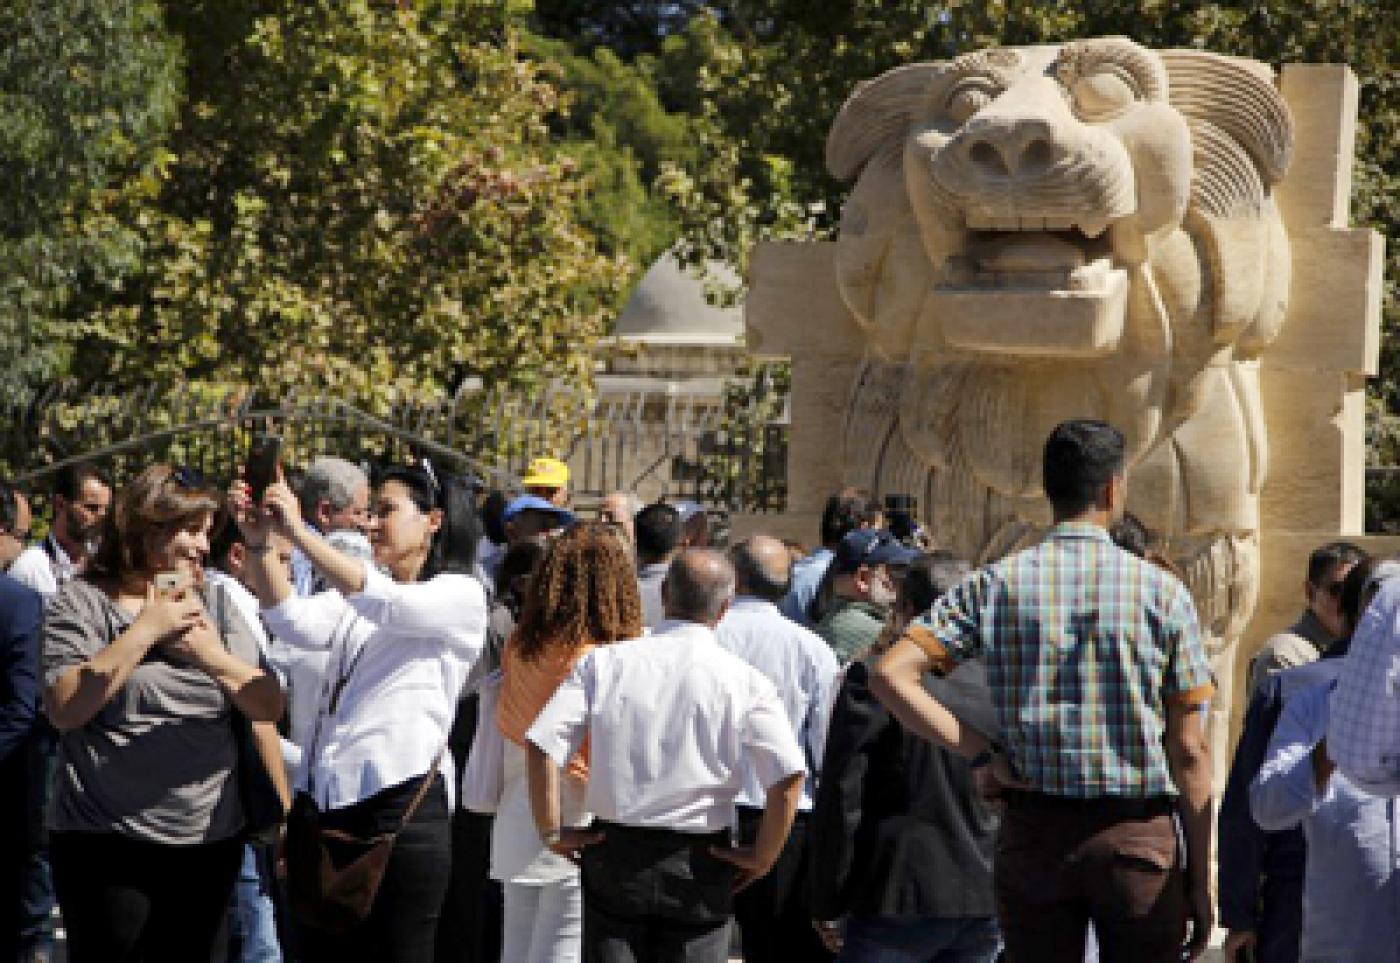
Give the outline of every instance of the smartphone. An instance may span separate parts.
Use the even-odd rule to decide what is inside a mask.
[[[251,494],[254,504],[260,504],[266,490],[277,478],[282,442],[281,436],[269,434],[259,434],[254,437],[245,466],[245,479],[251,490]]]
[[[157,572],[154,577],[154,584],[157,594],[166,597],[172,597],[183,591],[187,586],[187,576],[183,573],[175,571]]]

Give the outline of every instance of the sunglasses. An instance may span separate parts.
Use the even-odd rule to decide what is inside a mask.
[[[176,466],[170,473],[167,480],[184,488],[198,488],[203,487],[204,477],[202,473],[195,469],[185,466]]]

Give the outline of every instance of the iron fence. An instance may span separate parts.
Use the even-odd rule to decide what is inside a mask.
[[[94,461],[119,479],[156,459],[185,465],[216,479],[230,477],[257,432],[278,432],[292,465],[319,454],[333,454],[358,463],[400,462],[427,456],[453,470],[474,473],[490,488],[515,489],[528,459],[539,454],[558,455],[574,467],[574,491],[585,497],[646,487],[672,498],[691,498],[722,511],[780,511],[785,501],[786,417],[763,418],[774,406],[741,401],[742,391],[720,398],[660,391],[592,393],[558,383],[532,395],[489,391],[469,382],[455,393],[436,398],[402,398],[375,414],[331,394],[265,398],[249,388],[154,384],[122,395],[94,386],[60,383],[0,407],[0,457],[11,478],[28,491],[42,491],[50,474],[76,461]]]

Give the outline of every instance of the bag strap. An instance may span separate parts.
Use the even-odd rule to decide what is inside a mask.
[[[432,765],[423,778],[417,791],[405,811],[399,826],[395,831],[394,836],[398,836],[412,819],[423,802],[440,768],[441,762],[448,748],[445,742],[434,758]]]

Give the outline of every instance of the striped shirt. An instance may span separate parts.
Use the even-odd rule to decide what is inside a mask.
[[[1198,706],[1213,696],[1214,688],[1192,599],[1182,583],[1169,573],[1114,546],[1101,526],[1068,522],[1055,527],[1042,543],[974,572],[908,629],[905,636],[920,646],[941,674],[967,659],[983,658],[1007,754],[1018,774],[1037,792],[1080,798],[1174,796],[1175,792],[1163,744],[1167,703]]]

